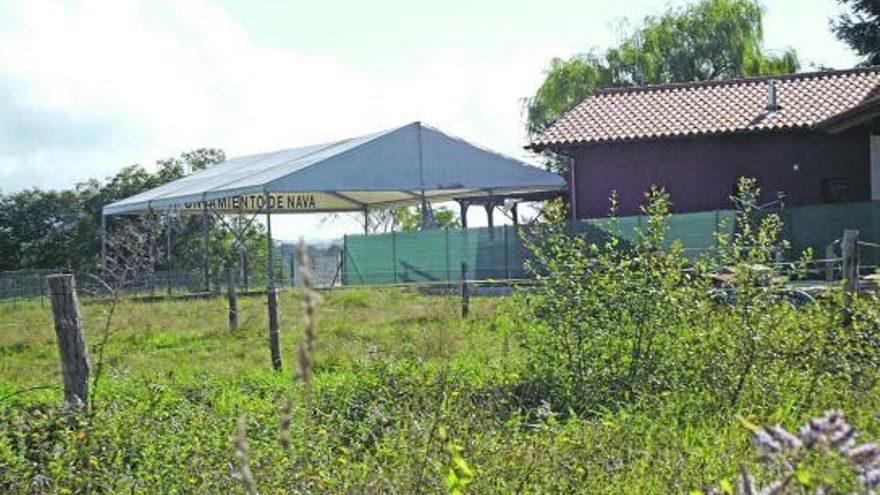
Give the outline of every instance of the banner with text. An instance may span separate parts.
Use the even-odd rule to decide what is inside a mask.
[[[357,210],[358,204],[329,193],[274,193],[267,195],[259,193],[255,194],[236,196],[211,200],[186,203],[181,207],[181,213],[193,213],[200,212],[205,208],[210,211],[221,213],[253,213],[265,211],[267,198],[269,205],[269,211],[283,213],[302,213],[328,211]]]

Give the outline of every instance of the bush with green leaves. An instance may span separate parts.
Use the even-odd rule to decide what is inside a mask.
[[[856,385],[871,386],[874,375],[868,363],[877,356],[875,341],[879,327],[872,298],[847,301],[837,292],[828,292],[819,303],[795,308],[786,297],[790,278],[799,276],[810,253],[784,271],[777,262],[786,248],[779,214],[761,212],[756,203],[761,194],[753,179],[741,179],[734,200],[738,212],[731,233],[718,232],[717,252],[692,260],[679,242],[669,241],[670,197],[662,188],[649,190],[642,211],[647,220],[628,243],[622,242],[615,214],[615,197],[605,229],[612,234],[597,240],[571,231],[559,203],[547,209],[548,222],[533,226],[525,240],[533,255],[529,268],[536,278],[536,286],[519,294],[507,307],[512,316],[509,325],[529,357],[529,373],[549,384],[557,408],[584,413],[618,405],[667,401],[672,394],[689,405],[716,410],[747,404],[767,405],[792,392],[803,394],[805,402],[818,380],[836,380],[850,390]],[[853,315],[850,324],[843,324],[846,313]]]

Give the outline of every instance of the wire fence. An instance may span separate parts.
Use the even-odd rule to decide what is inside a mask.
[[[0,272],[0,302],[49,296],[46,276],[61,273],[74,273],[76,280],[78,292],[85,297],[107,295],[111,290],[109,285],[114,285],[113,289],[130,296],[141,297],[159,297],[216,294],[225,290],[227,285],[226,267],[209,264],[203,267],[166,270],[156,270],[138,274],[125,280],[110,284],[102,277],[101,270],[35,269]],[[241,258],[242,262],[229,267],[231,278],[239,291],[243,293],[266,291],[268,261],[265,254],[251,253]],[[325,288],[341,285],[341,248],[330,246],[320,248],[310,247],[310,268],[316,287]],[[297,266],[296,249],[293,244],[278,244],[273,253],[273,275],[276,287],[284,288],[302,284]]]
[[[524,263],[530,256],[522,238],[528,227],[500,226],[495,228],[449,229],[345,237],[342,245],[310,246],[310,267],[318,287],[399,284],[455,284],[463,279],[479,281],[529,279]],[[841,276],[839,239],[846,228],[860,230],[858,252],[862,274],[872,273],[880,263],[880,201],[786,207],[775,210],[783,218],[783,237],[791,243],[791,250],[780,255],[779,263],[790,263],[808,248],[814,252],[810,266],[812,277],[833,280]],[[146,296],[220,293],[226,285],[226,267],[209,265],[203,267],[157,271],[128,280],[119,289],[126,293]],[[727,210],[672,215],[666,242],[680,241],[689,257],[715,253],[718,248],[717,233],[734,233],[736,212]],[[568,226],[571,232],[595,243],[613,234],[625,243],[633,241],[646,225],[646,216],[631,216],[614,220],[596,219],[573,222]],[[42,269],[0,273],[0,300],[47,296],[46,276],[62,270]],[[233,280],[241,292],[265,291],[267,276],[266,251],[261,254],[245,252],[237,264],[231,267]],[[274,248],[272,270],[276,287],[289,287],[300,283],[294,245],[281,243]],[[85,294],[99,294],[107,290],[96,273],[76,273],[78,286]]]

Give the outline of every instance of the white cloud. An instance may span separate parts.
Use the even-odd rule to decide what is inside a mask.
[[[7,0],[0,2],[0,102],[0,189],[8,191],[30,186],[66,188],[83,179],[110,175],[123,165],[138,162],[146,164],[200,146],[220,147],[233,155],[335,139],[420,120],[508,154],[526,158],[519,98],[533,93],[552,55],[566,56],[597,43],[612,41],[607,19],[661,10],[660,1],[650,0],[617,5],[572,3],[567,14],[551,14],[557,21],[552,30],[542,31],[546,18],[516,25],[536,32],[510,32],[498,49],[462,53],[460,46],[480,45],[480,33],[460,33],[468,38],[444,53],[435,51],[384,74],[344,65],[341,58],[310,56],[290,48],[259,42],[225,10],[205,0]],[[812,11],[798,2],[774,2],[767,11],[768,46],[795,46],[805,59],[845,66],[852,55],[827,32],[826,23],[840,9],[824,0],[811,0],[818,7]],[[359,219],[319,227],[316,220],[290,217],[277,223],[279,236],[293,238],[301,233],[321,237],[336,236],[344,230],[358,231]],[[359,40],[355,36],[343,43],[331,43],[337,51]],[[808,20],[815,36],[803,37],[803,27]],[[532,12],[523,5],[510,4],[518,12]],[[387,54],[371,54],[380,63]]]
[[[420,119],[504,152],[522,156],[523,134],[518,100],[537,86],[550,49],[515,54],[487,61],[453,53],[430,59],[407,75],[390,79],[367,75],[340,65],[334,58],[307,56],[292,50],[257,44],[224,10],[204,0],[145,1],[133,0],[99,1],[12,0],[0,21],[0,96],[15,103],[0,116],[0,138],[0,188],[8,191],[28,186],[69,187],[79,180],[109,175],[130,162],[151,163],[156,159],[199,146],[217,146],[233,155],[339,138]],[[305,231],[315,236],[315,220],[280,221],[280,236],[294,236]],[[336,236],[342,228],[324,225],[318,237]],[[353,220],[347,228],[358,230]]]

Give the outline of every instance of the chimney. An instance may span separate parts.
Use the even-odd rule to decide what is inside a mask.
[[[775,79],[768,79],[767,101],[766,110],[769,114],[775,112],[779,110],[776,81]]]

